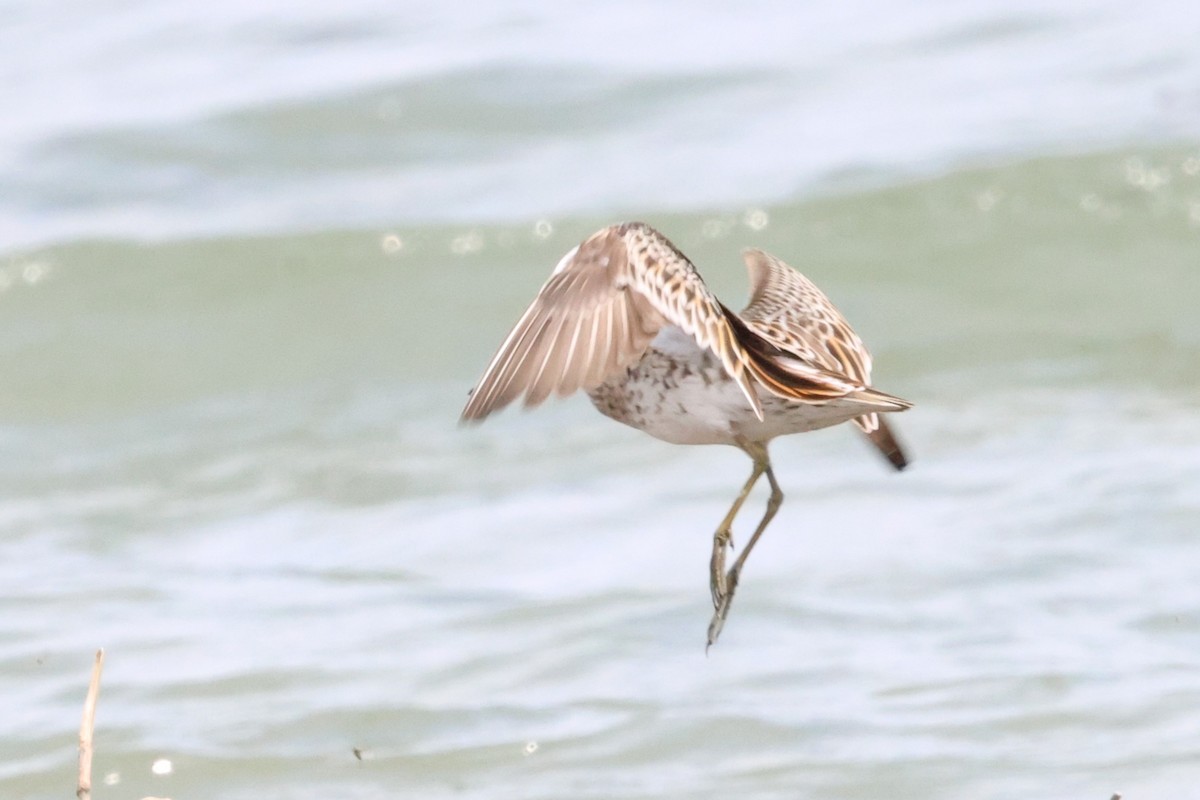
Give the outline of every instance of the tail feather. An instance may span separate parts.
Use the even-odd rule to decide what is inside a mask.
[[[880,411],[891,412],[905,411],[913,406],[911,402],[868,386],[855,392],[848,397],[855,400],[877,406]]]
[[[876,414],[870,414],[857,418],[853,421],[862,429],[869,440],[892,465],[897,470],[903,470],[908,464],[908,459],[901,446],[897,441],[887,423]]]

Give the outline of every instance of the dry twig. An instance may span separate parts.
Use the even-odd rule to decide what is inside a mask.
[[[101,648],[96,653],[88,690],[84,706],[79,738],[79,760],[77,798],[81,800],[90,800],[93,747],[93,737],[96,705],[104,657],[104,652]]]

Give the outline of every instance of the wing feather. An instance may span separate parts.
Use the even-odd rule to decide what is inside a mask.
[[[760,250],[750,249],[743,253],[751,281],[751,300],[740,316],[745,325],[787,356],[765,357],[767,362],[783,368],[789,374],[799,374],[811,381],[814,371],[821,374],[826,392],[841,384],[846,396],[883,411],[898,411],[912,407],[909,402],[870,387],[872,358],[864,343],[825,294],[803,275],[780,260]],[[897,469],[902,469],[908,462],[890,429],[876,412],[855,417],[854,422]]]
[[[560,337],[567,321],[566,316],[552,321],[548,325],[545,339],[544,354],[539,358],[540,362],[527,382],[529,386],[525,401],[529,405],[537,405],[545,400],[560,382],[563,365],[561,359],[566,356],[567,347]]]
[[[733,331],[724,309],[704,284],[691,262],[657,231],[641,223],[628,223],[599,230],[563,258],[490,362],[463,411],[463,420],[480,420],[524,395],[525,406],[536,406],[552,394],[594,389],[638,361],[662,326],[674,324],[695,338],[699,345],[712,350],[741,389],[754,413],[763,416],[755,388],[750,356]]]

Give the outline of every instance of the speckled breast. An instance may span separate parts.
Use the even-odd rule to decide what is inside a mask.
[[[658,337],[640,361],[620,376],[588,393],[599,411],[609,417],[665,441],[678,444],[737,444],[739,440],[763,442],[779,436],[822,428],[844,422],[863,412],[861,406],[836,400],[822,405],[793,402],[760,390],[764,419],[758,420],[737,385],[728,375],[717,358],[709,350],[702,350],[680,332]]]

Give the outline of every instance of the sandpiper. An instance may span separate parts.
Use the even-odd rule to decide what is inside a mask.
[[[738,314],[728,309],[708,289],[692,263],[665,236],[644,223],[630,222],[601,229],[566,254],[493,357],[461,414],[464,421],[480,420],[524,395],[524,406],[538,406],[553,393],[563,396],[583,388],[601,413],[667,442],[679,444],[727,444],[741,448],[754,462],[751,474],[714,533],[709,581],[715,611],[708,628],[708,646],[714,644],[722,630],[746,559],[784,500],[769,459],[768,444],[775,437],[853,421],[898,471],[906,466],[907,458],[879,413],[906,410],[911,403],[870,387],[871,358],[864,344],[827,297],[809,280],[777,258],[754,248],[743,252],[752,285],[749,305]],[[765,474],[772,490],[763,516],[729,571],[724,570],[735,518],[756,482]]]

